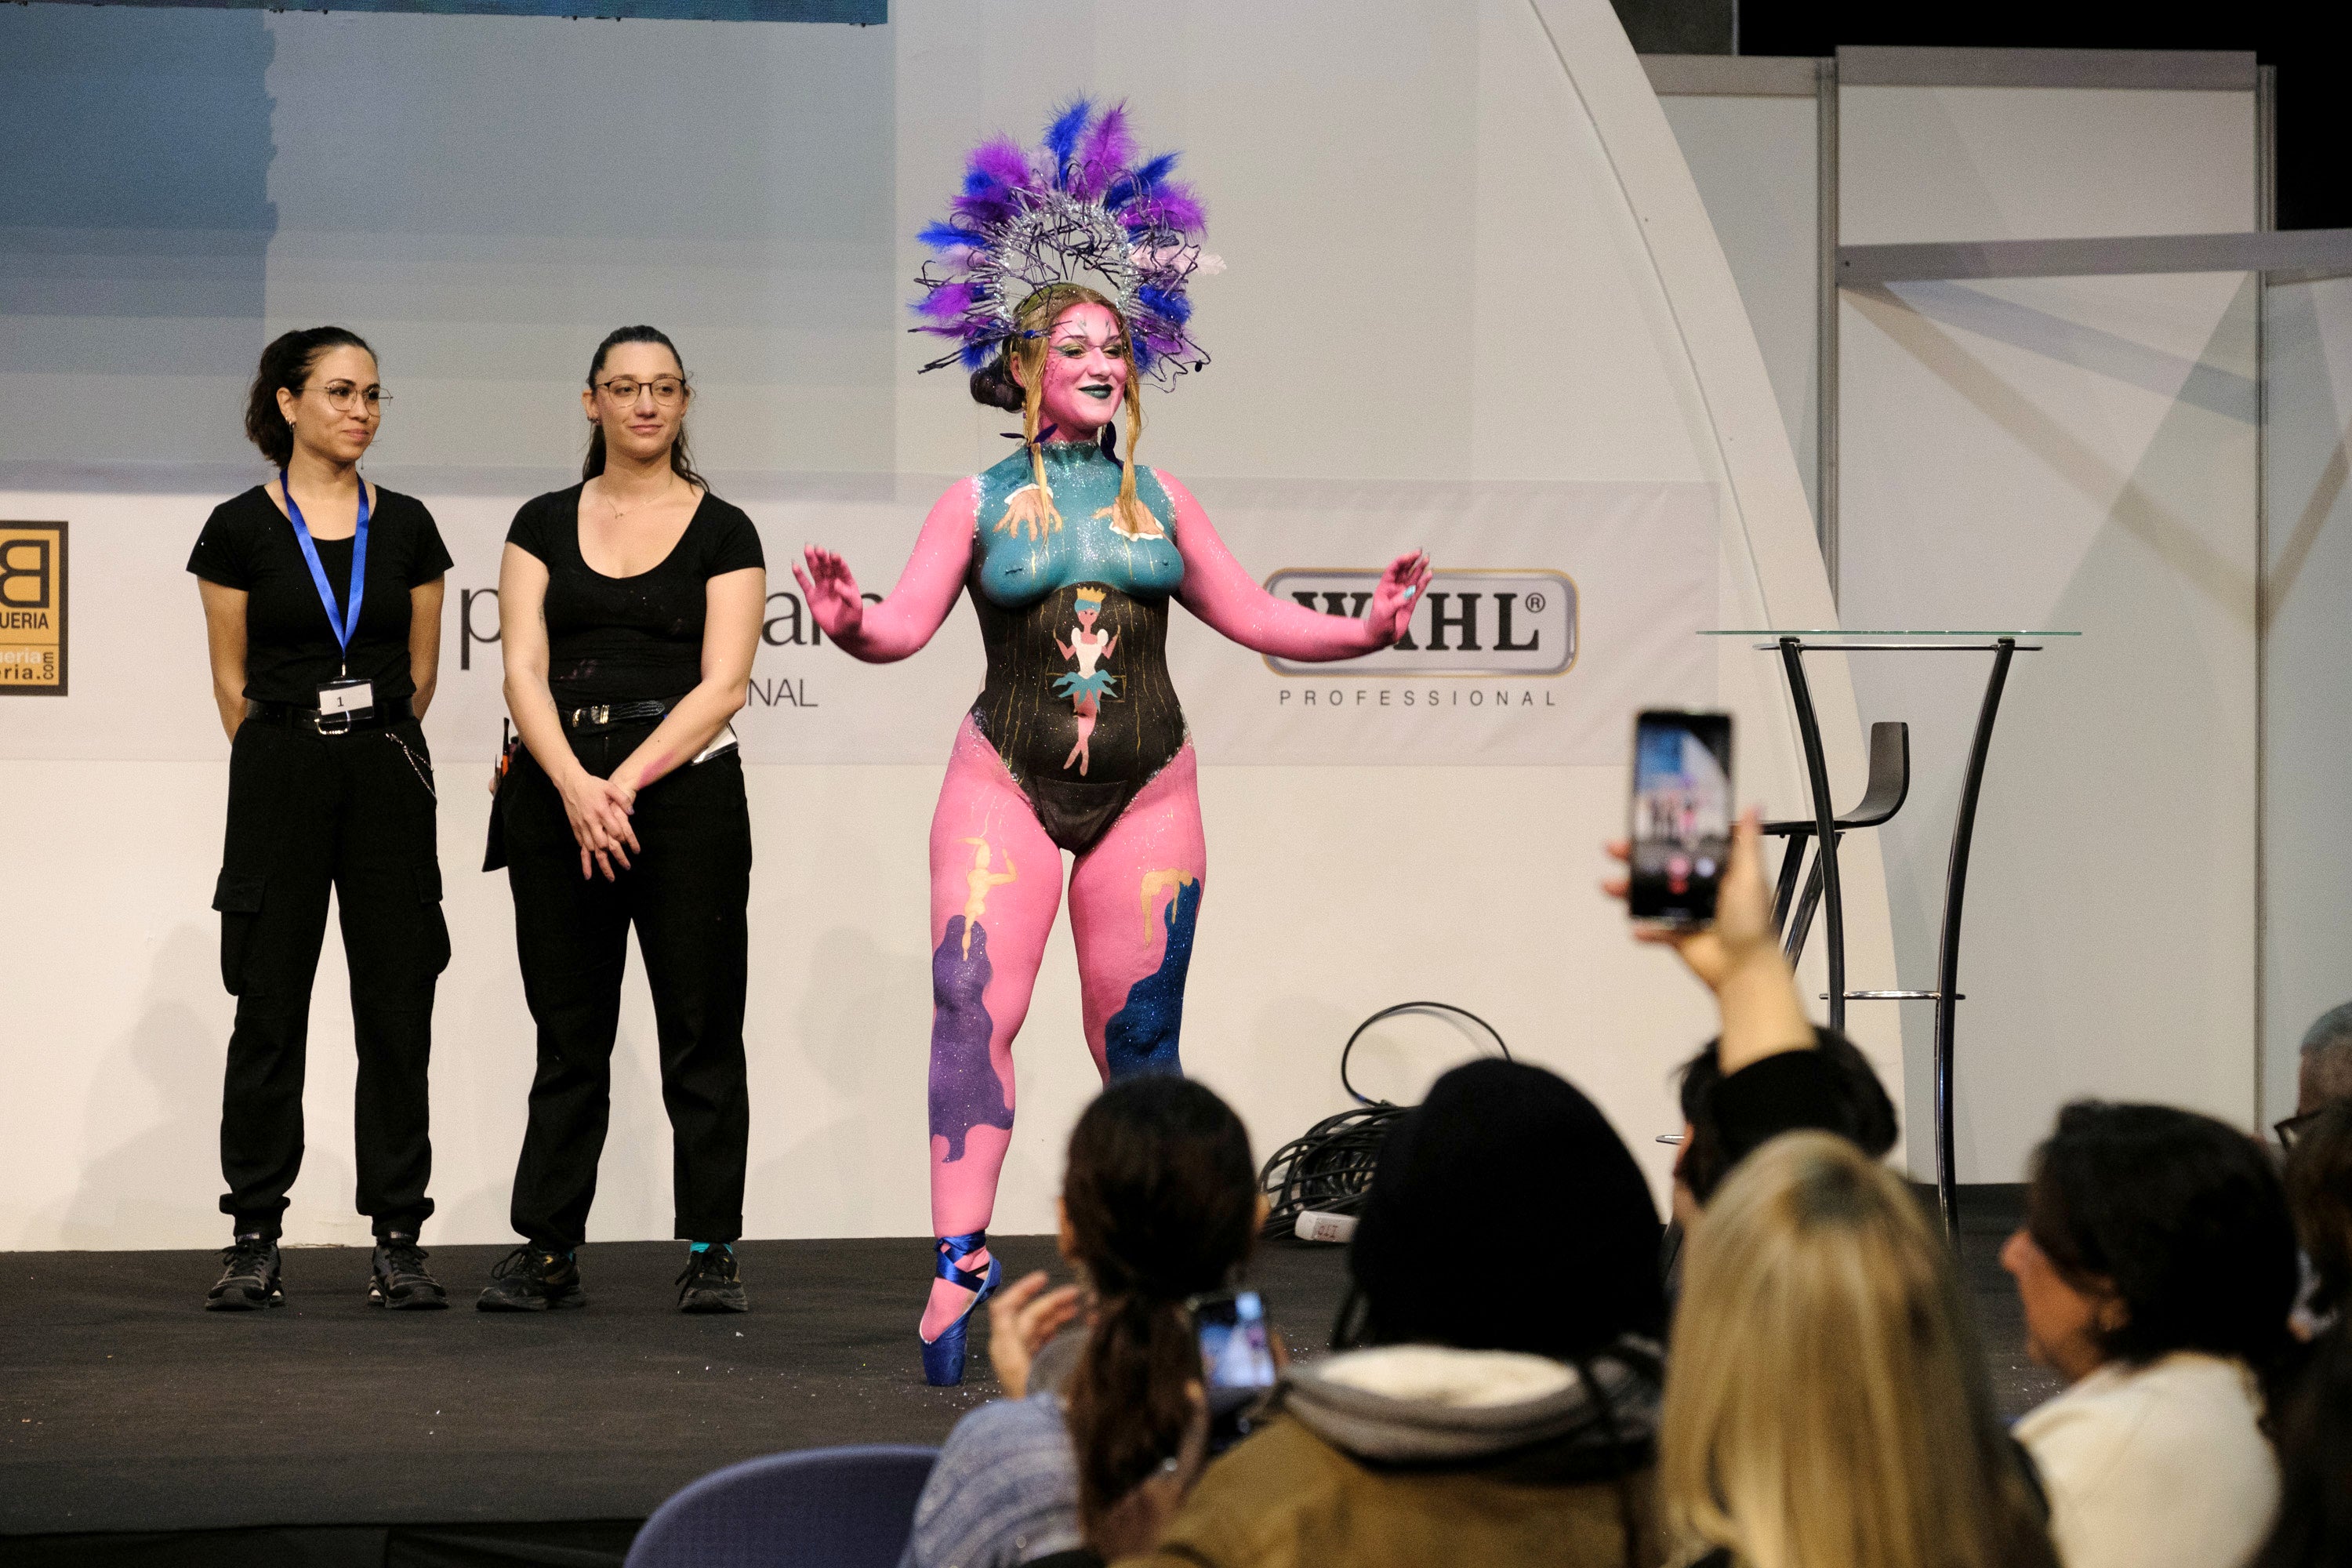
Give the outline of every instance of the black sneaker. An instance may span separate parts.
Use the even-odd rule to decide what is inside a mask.
[[[395,1233],[383,1238],[373,1250],[369,1296],[371,1302],[395,1310],[443,1310],[447,1306],[446,1290],[425,1268],[426,1252],[418,1247],[415,1237]]]
[[[585,1306],[577,1264],[572,1256],[527,1243],[512,1252],[493,1268],[491,1282],[478,1298],[477,1307],[483,1311],[536,1311]]]
[[[279,1249],[274,1239],[256,1235],[241,1236],[221,1254],[225,1266],[223,1274],[207,1294],[204,1307],[208,1310],[250,1310],[283,1306],[285,1298],[282,1287]]]
[[[713,1244],[700,1250],[690,1252],[687,1267],[678,1278],[680,1311],[690,1313],[749,1311],[748,1298],[740,1280],[739,1263],[729,1244]]]

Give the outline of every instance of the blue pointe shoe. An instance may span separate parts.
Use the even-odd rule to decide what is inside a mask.
[[[967,1348],[968,1330],[972,1315],[997,1289],[1003,1275],[1001,1260],[992,1255],[984,1272],[968,1271],[958,1266],[963,1258],[987,1247],[985,1230],[939,1238],[935,1276],[976,1293],[961,1316],[934,1340],[922,1340],[919,1334],[926,1382],[932,1386],[955,1386],[962,1382]]]

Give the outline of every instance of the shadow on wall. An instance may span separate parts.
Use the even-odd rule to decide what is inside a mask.
[[[199,1012],[184,999],[219,988],[216,916],[180,923],[158,946],[149,977],[148,999],[93,1082],[79,1146],[94,1152],[54,1231],[62,1248],[110,1248],[182,1245],[184,1237],[216,1231],[225,1243],[231,1226],[216,1207],[221,1190],[217,1118],[227,1032],[225,1016]],[[347,1205],[354,1178],[348,1161],[314,1146],[308,1151],[297,1191],[305,1195],[335,1194]],[[142,1107],[151,1108],[152,1121],[138,1124]]]
[[[261,12],[45,5],[0,7],[0,396],[12,415],[0,427],[0,462],[147,462],[231,459],[244,455],[235,425],[218,418],[220,395],[239,395],[263,343],[266,251],[278,225],[267,182],[274,150],[266,75],[275,47]],[[320,136],[351,130],[320,125]]]
[[[2192,364],[2079,325],[2041,342],[2000,328],[2026,321],[2023,308],[1951,289],[1851,291],[1864,315],[2105,514],[2102,526],[2044,607],[2019,607],[2033,625],[2080,630],[2012,671],[1986,773],[1964,936],[1956,1112],[1960,1181],[2011,1180],[2022,1151],[1989,1146],[1980,1129],[2047,1121],[2042,1110],[2085,1094],[2190,1105],[2251,1126],[2245,1051],[2223,1034],[2236,1008],[2227,975],[2252,973],[2251,949],[2231,950],[2238,932],[2193,923],[2196,912],[2226,910],[2244,866],[2215,854],[2207,825],[2231,818],[2232,796],[2252,783],[2252,664],[2234,661],[2232,636],[2252,624],[2252,563],[2228,531],[2252,522],[2251,500],[2230,497],[2224,456],[2251,449],[2258,403],[2251,377],[2255,282],[2247,280]],[[1946,847],[1986,666],[1971,658],[1905,676],[1919,713],[1867,712],[1912,721],[1918,778],[1903,818],[1887,830],[1910,851],[1886,857],[1902,984],[1932,985]],[[2033,350],[2174,399],[2127,472],[2024,397],[1948,325]],[[2124,942],[2128,986],[2088,989],[2068,963],[2086,939],[2067,928],[2086,902],[2144,913],[2099,942]],[[1923,1007],[1906,1021],[1908,1125],[1926,1128],[1929,1020]],[[2107,1058],[2085,1071],[2072,1042],[2096,1038],[2146,1041],[2124,1079]]]

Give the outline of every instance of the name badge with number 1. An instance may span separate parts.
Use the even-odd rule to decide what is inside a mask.
[[[374,707],[372,681],[362,679],[345,679],[329,683],[320,688],[318,706],[321,715],[368,710]]]

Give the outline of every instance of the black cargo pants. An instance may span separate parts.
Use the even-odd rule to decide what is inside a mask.
[[[434,1206],[426,1193],[431,1163],[427,1079],[434,989],[451,951],[441,903],[429,753],[417,721],[407,718],[385,728],[322,736],[307,721],[287,723],[249,717],[233,739],[226,851],[213,907],[221,913],[223,982],[238,1001],[227,1057],[221,1131],[222,1169],[229,1188],[220,1204],[239,1232],[276,1237],[304,1153],[302,1100],[310,1000],[332,888],[348,962],[358,1061],[354,1122],[358,1211],[372,1217],[376,1235],[416,1232]]]
[[[579,850],[559,792],[526,749],[520,748],[500,794],[496,824],[514,899],[518,951],[527,999],[537,1026],[537,1066],[511,1205],[512,1227],[531,1243],[565,1251],[583,1242],[609,1122],[611,1072],[630,928],[636,931],[655,1008],[664,1102],[672,1127],[675,1235],[681,1239],[726,1243],[740,1237],[749,1122],[743,1027],[748,965],[747,911],[751,845],[742,769],[733,751],[677,770],[638,794],[631,824],[641,847],[614,881],[582,878]],[[652,732],[653,720],[570,737],[574,755],[594,775],[604,778]]]

